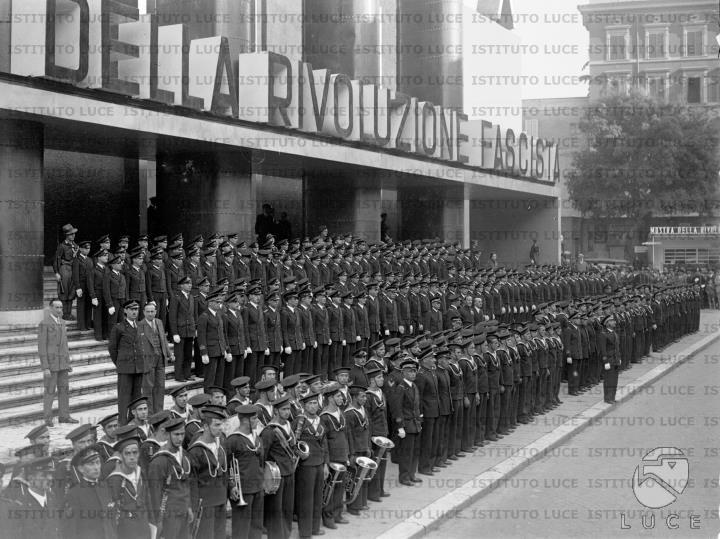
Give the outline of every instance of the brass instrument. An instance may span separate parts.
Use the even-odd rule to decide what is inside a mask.
[[[347,468],[341,464],[329,462],[330,473],[326,479],[323,488],[322,503],[323,507],[328,505],[330,503],[335,486],[343,483],[342,475],[347,471]]]
[[[348,469],[345,477],[344,484],[347,497],[345,503],[350,504],[356,499],[359,494],[364,482],[370,480],[370,473],[375,471],[379,465],[371,458],[361,456],[356,458],[356,466]]]
[[[240,471],[240,467],[239,462],[235,456],[233,456],[230,466],[230,477],[238,491],[238,495],[237,506],[246,506],[247,504],[243,497],[242,491]]]
[[[299,439],[302,432],[307,421],[307,417],[301,414],[298,418],[298,423],[294,432],[296,441],[296,446],[295,450],[300,460],[304,460],[309,457],[310,453],[309,445],[305,442]]]
[[[392,441],[385,437],[379,436],[375,436],[370,439],[376,448],[372,458],[377,465],[378,466],[370,471],[369,476],[369,480],[372,480],[379,468],[381,460],[387,460],[388,458],[386,454],[387,451],[392,449],[396,446]]]

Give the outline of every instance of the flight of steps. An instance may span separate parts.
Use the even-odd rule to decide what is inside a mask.
[[[37,348],[37,325],[0,325],[0,428],[12,425],[22,425],[42,418],[43,378]],[[95,341],[93,331],[79,331],[75,320],[67,323],[71,365],[70,382],[70,406],[71,412],[101,408],[117,401],[115,368],[110,359],[106,341]],[[47,301],[56,296],[57,288],[51,268],[46,268],[44,275],[44,294]],[[166,372],[166,389],[181,385],[173,379],[174,365],[168,365]],[[202,381],[198,381],[193,384],[199,387]],[[54,404],[57,410],[57,399]]]

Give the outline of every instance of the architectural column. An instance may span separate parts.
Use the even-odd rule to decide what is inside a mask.
[[[157,189],[157,165],[156,161],[157,147],[155,138],[141,138],[138,150],[138,164],[139,198],[138,202],[139,208],[139,232],[142,234],[148,233],[147,209],[149,205],[149,200],[156,195]]]
[[[0,324],[37,323],[42,316],[43,300],[44,192],[43,177],[44,126],[39,123],[15,120],[0,120],[0,203],[2,207],[0,214],[0,310]]]
[[[465,223],[466,194],[464,186],[460,185],[458,186],[450,186],[445,189],[446,194],[444,199],[441,213],[440,228],[440,237],[442,241],[451,242],[459,242],[464,246],[465,238],[469,238],[469,234],[465,231],[469,229],[469,223]]]
[[[215,227],[211,229],[221,233],[235,232],[247,239],[254,240],[254,226],[256,215],[258,182],[260,181],[256,174],[250,172],[251,168],[246,155],[239,152],[222,151],[217,154],[216,164],[217,168],[215,176],[209,185],[212,190],[211,199],[215,202],[214,207],[208,214],[208,223]]]

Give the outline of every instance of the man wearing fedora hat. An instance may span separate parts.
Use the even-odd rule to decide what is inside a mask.
[[[79,249],[78,245],[74,243],[75,235],[78,230],[70,224],[66,224],[61,228],[64,235],[63,241],[58,245],[53,262],[53,269],[55,273],[55,278],[58,284],[58,298],[62,301],[63,307],[63,320],[75,320],[71,313],[73,299],[75,298],[75,291],[72,286],[73,278],[72,266]]]

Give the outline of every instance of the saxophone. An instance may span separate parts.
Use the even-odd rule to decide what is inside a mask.
[[[303,415],[298,415],[298,423],[294,432],[296,443],[295,451],[300,460],[304,460],[309,457],[310,453],[309,445],[305,442],[300,440],[301,435],[307,422],[307,417]]]

